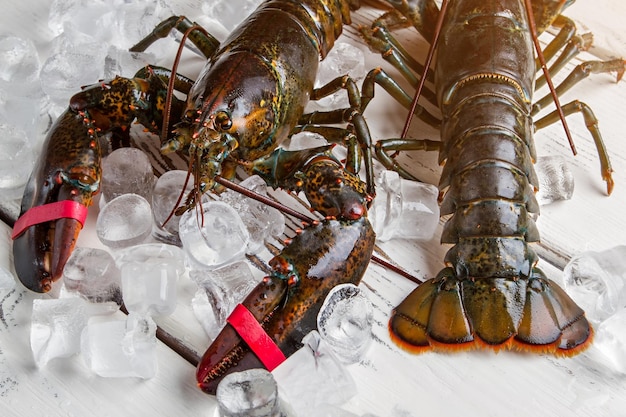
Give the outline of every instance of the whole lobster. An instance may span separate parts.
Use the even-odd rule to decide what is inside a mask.
[[[316,326],[316,314],[329,291],[341,282],[358,284],[368,264],[374,246],[374,233],[365,215],[373,193],[370,135],[361,115],[358,91],[349,77],[340,77],[319,91],[313,88],[319,59],[325,57],[345,24],[350,22],[350,9],[358,7],[358,0],[269,0],[261,4],[222,44],[184,17],[173,17],[160,24],[149,36],[130,50],[141,51],[173,29],[181,30],[209,60],[195,82],[163,68],[151,67],[140,70],[133,79],[119,77],[89,86],[71,98],[69,107],[49,133],[41,158],[30,179],[22,203],[22,215],[14,231],[14,259],[19,278],[29,289],[45,293],[60,276],[84,221],[84,210],[100,186],[100,151],[97,137],[110,132],[113,145],[128,145],[130,125],[136,121],[155,134],[164,131],[161,149],[165,152],[180,151],[187,155],[195,186],[177,213],[196,208],[203,192],[219,188],[226,178],[233,178],[237,166],[264,177],[269,185],[305,192],[312,208],[327,217],[306,227],[271,263],[273,271],[247,298],[237,311],[244,311],[247,327],[263,325],[266,342],[278,345],[278,357],[288,356],[298,348],[302,337]],[[233,371],[261,365],[263,355],[230,321],[209,349],[198,366],[198,383],[205,391],[213,393],[221,377]],[[323,129],[336,135],[330,140],[348,140],[348,169],[332,156],[328,147],[292,152],[276,148],[295,131],[317,129],[316,122],[351,122],[352,129]],[[303,110],[310,98],[317,98],[345,87],[348,91],[352,108],[303,116]],[[368,184],[356,175],[364,158]],[[188,95],[185,103],[172,94],[173,88]],[[176,121],[170,131],[169,120]]]
[[[388,151],[408,149],[438,149],[440,163],[444,164],[439,187],[445,194],[441,203],[441,215],[452,215],[445,224],[441,242],[454,244],[445,257],[446,266],[436,277],[421,284],[394,310],[389,325],[392,338],[408,350],[417,351],[434,348],[453,349],[487,346],[494,349],[511,348],[569,355],[579,353],[592,339],[592,329],[583,312],[560,287],[535,266],[538,260],[529,243],[540,240],[533,216],[540,211],[534,195],[538,182],[533,167],[535,156],[533,129],[558,121],[557,111],[533,123],[532,117],[547,100],[543,99],[532,105],[536,73],[542,65],[534,58],[533,31],[541,32],[553,23],[562,30],[546,50],[546,58],[554,56],[566,43],[569,50],[580,50],[573,23],[559,13],[573,1],[534,0],[529,14],[523,0],[443,1],[441,13],[433,0],[389,0],[396,10],[383,16],[369,29],[361,30],[371,45],[378,50],[416,86],[417,81],[409,70],[423,71],[390,34],[389,27],[413,25],[428,40],[437,39],[435,74],[424,75],[435,84],[435,92],[426,90],[424,97],[441,108],[442,120],[435,119],[421,106],[416,107],[416,116],[441,128],[441,142],[403,139],[377,142],[377,155],[388,167],[399,167]],[[610,164],[592,112],[584,103],[575,102],[563,106],[563,113],[582,112],[599,151],[603,178],[610,194],[613,184]],[[624,60],[585,63],[555,90],[562,92],[591,71],[618,71],[618,80],[624,70]],[[387,89],[396,97],[408,96],[396,84]],[[564,53],[551,71],[555,71],[573,55]]]

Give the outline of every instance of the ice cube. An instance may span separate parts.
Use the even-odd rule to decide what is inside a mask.
[[[119,148],[111,153],[103,162],[101,187],[104,198],[109,202],[120,195],[132,193],[142,196],[147,200],[151,201],[155,181],[152,167],[148,156],[141,150],[134,148]]]
[[[116,304],[108,302],[96,304],[89,303],[81,298],[76,297],[72,298],[46,299],[34,299],[32,308],[30,340],[33,356],[37,365],[42,368],[52,359],[72,356],[78,352],[80,347],[80,335],[88,320],[91,316],[112,314],[120,308]]]
[[[156,373],[157,368],[156,347],[156,325],[150,317],[144,317],[131,313],[126,318],[98,317],[90,319],[82,334],[80,343],[82,355],[88,367],[99,376],[106,377],[136,377],[146,379],[152,378]]]
[[[225,0],[213,0],[215,1],[205,2],[202,3],[202,14],[211,18],[220,23],[228,33],[232,32],[234,28],[238,25],[253,11],[254,11],[263,0],[244,0],[236,2]]]
[[[101,302],[112,301],[120,305],[122,304],[120,271],[117,267],[113,258],[107,251],[95,248],[76,247],[66,264],[63,271],[63,283],[66,291],[79,294],[92,302]]]
[[[539,188],[536,194],[536,199],[540,205],[546,205],[559,200],[567,200],[571,199],[574,189],[574,176],[569,167],[564,157],[560,156],[546,156],[542,157],[538,157],[535,164],[535,168],[539,181]]]
[[[179,226],[180,238],[183,244],[183,248],[191,265],[198,269],[214,269],[243,259],[249,240],[249,232],[235,209],[223,202],[213,201],[202,202],[201,213],[196,210],[189,210],[181,216]]]
[[[323,86],[338,77],[348,75],[356,82],[360,81],[366,74],[363,51],[358,47],[343,41],[338,41],[320,64],[315,84],[316,89]],[[345,108],[349,107],[349,102],[347,90],[341,89],[333,94],[316,101],[311,101],[311,107],[326,110],[330,108]]]
[[[43,368],[52,358],[68,357],[78,353],[80,349],[80,334],[87,322],[88,317],[85,306],[85,301],[79,298],[70,298],[66,299],[34,299],[31,320],[31,327],[30,340],[33,356],[37,365]]]
[[[39,83],[40,62],[38,53],[34,44],[30,39],[25,39],[8,34],[0,35],[0,89],[12,95],[26,96],[33,92],[38,87]]]
[[[183,251],[176,246],[164,244],[144,244],[125,249],[116,255],[116,262],[121,270],[122,290],[124,303],[128,311],[144,315],[148,314],[155,315],[169,315],[176,309],[177,283],[180,276],[185,272]]]
[[[10,237],[11,231],[8,225],[0,221],[0,297],[14,289],[16,285],[16,277],[13,259],[12,242]]]
[[[301,150],[323,146],[329,144],[325,137],[318,133],[312,132],[304,131],[296,134],[291,137],[289,142],[288,151],[294,151]]]
[[[564,269],[564,289],[580,307],[584,309],[587,317],[593,321],[598,322],[606,319],[620,309],[626,307],[626,261],[626,246],[621,245],[601,252],[587,251],[573,257]]]
[[[246,250],[246,254],[255,254],[262,250],[265,240],[271,237],[280,235],[284,232],[285,222],[284,216],[276,209],[272,207],[231,190],[229,190],[222,194],[221,201],[225,202],[235,208],[248,230],[250,238]],[[257,175],[253,175],[241,182],[240,185],[260,195],[267,197],[267,185],[263,179]]]
[[[626,309],[623,308],[604,321],[596,328],[596,332],[594,337],[593,346],[594,350],[598,351],[604,356],[604,362],[608,364],[610,368],[622,374],[626,374],[626,332],[623,331],[626,327]]]
[[[218,409],[220,417],[286,417],[281,408],[281,402],[279,398],[277,385],[271,373],[264,369],[250,369],[245,371],[232,373],[226,376],[219,384],[216,391],[216,398],[218,405]]]
[[[352,284],[343,284],[337,286],[329,293],[318,314],[317,323],[319,334],[329,345],[340,359],[347,364],[358,362],[363,358],[370,344],[372,337],[371,331],[373,318],[373,309],[371,303],[358,287]]]
[[[127,49],[123,49],[111,44],[104,60],[104,79],[112,79],[117,76],[133,77],[138,70],[147,65],[155,62],[156,58],[153,54],[149,53],[131,52]]]
[[[246,262],[238,262],[213,270],[190,270],[190,278],[195,281],[199,288],[192,302],[194,313],[209,337],[215,339],[223,327],[235,307],[239,303],[255,288],[259,281],[255,278]]]
[[[105,245],[111,248],[121,248],[138,244],[144,241],[150,234],[152,226],[152,219],[150,205],[144,197],[136,194],[123,194],[107,203],[100,211],[96,223],[96,233],[101,242]]]
[[[175,216],[171,217],[164,226],[163,224],[172,213],[178,200],[183,192],[185,197],[193,188],[193,176],[190,177],[186,186],[187,171],[181,170],[173,170],[165,173],[158,179],[153,190],[152,201],[152,211],[154,223],[152,234],[155,238],[163,242],[180,246],[182,245],[179,236],[179,217]]]
[[[27,139],[32,149],[30,158],[35,158],[39,153],[46,133],[51,126],[52,122],[52,115],[57,116],[61,113],[55,113],[57,109],[51,105],[49,99],[40,88],[29,95],[19,95],[7,96],[2,99],[2,91],[0,91],[0,101],[3,101],[0,107],[0,124],[6,124],[16,130]]]
[[[53,40],[53,51],[43,64],[40,74],[41,87],[51,98],[53,102],[66,106],[70,97],[80,90],[81,86],[92,84],[102,78],[103,72],[102,68],[106,51],[106,46],[92,37],[76,30],[68,25],[62,34]]]
[[[11,124],[0,119],[0,154],[0,202],[5,201],[11,201],[20,198],[34,164],[34,153],[26,134],[23,130]]]
[[[318,416],[313,412],[325,404],[340,406],[354,396],[357,392],[355,382],[343,364],[335,355],[333,351],[321,337],[317,331],[313,331],[302,339],[304,346],[293,354],[289,359],[273,370],[273,374],[285,399],[299,416]]]
[[[377,240],[384,241],[395,238],[421,240],[428,240],[433,237],[439,221],[440,213],[438,199],[439,191],[434,185],[408,180],[401,178],[397,172],[384,170],[376,177],[377,189],[377,196],[374,200],[368,216],[376,233]]]

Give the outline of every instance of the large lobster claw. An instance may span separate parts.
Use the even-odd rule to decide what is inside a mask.
[[[197,368],[197,381],[203,391],[214,395],[218,384],[225,375],[246,369],[264,367],[271,369],[302,346],[301,341],[304,336],[316,327],[317,315],[327,295],[334,286],[344,283],[358,284],[368,265],[374,247],[375,235],[367,218],[363,217],[357,220],[340,220],[328,219],[306,228],[277,256],[269,262],[274,271],[258,285],[235,311],[228,323],[205,353]],[[258,346],[260,342],[243,342],[251,335],[244,333],[251,328],[258,327],[259,322],[264,332],[262,344],[269,343],[273,346]]]
[[[100,147],[93,125],[85,116],[68,109],[60,117],[53,126],[46,139],[40,156],[27,184],[22,201],[20,217],[14,227],[13,235],[14,241],[13,245],[15,269],[21,282],[29,289],[38,292],[50,291],[52,283],[61,277],[63,268],[73,249],[86,215],[86,207],[91,204],[93,195],[99,190],[101,173],[100,158]]]

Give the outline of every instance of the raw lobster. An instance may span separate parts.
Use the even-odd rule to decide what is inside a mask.
[[[150,35],[130,50],[141,51],[176,28],[209,58],[196,82],[159,67],[142,68],[132,79],[120,77],[87,87],[71,98],[69,107],[50,133],[39,167],[32,175],[22,204],[23,223],[15,234],[15,264],[20,279],[30,289],[44,293],[59,278],[84,220],[65,212],[52,217],[29,219],[32,213],[50,208],[53,203],[83,211],[99,188],[101,164],[97,137],[110,132],[114,147],[128,145],[130,125],[136,121],[155,134],[162,131],[162,152],[178,151],[187,155],[195,187],[175,213],[196,208],[203,192],[217,189],[241,167],[250,174],[260,174],[271,186],[304,192],[313,209],[326,217],[306,227],[270,263],[274,270],[237,309],[247,328],[254,328],[277,355],[267,362],[250,337],[253,332],[235,328],[233,316],[198,365],[197,379],[201,388],[212,394],[223,376],[234,371],[262,365],[270,368],[300,347],[302,337],[315,328],[318,309],[331,289],[342,282],[358,284],[368,264],[374,247],[374,233],[365,215],[373,194],[370,135],[360,113],[360,98],[351,78],[342,76],[321,89],[313,89],[319,59],[325,57],[345,24],[350,22],[350,8],[358,7],[357,0],[269,0],[261,4],[222,44],[184,17],[175,16],[163,22]],[[295,131],[316,130],[317,123],[350,122],[349,129],[323,128],[332,141],[347,141],[349,166],[345,168],[331,153],[329,146],[289,153],[277,147]],[[308,101],[342,89],[347,89],[351,108],[302,115]],[[356,174],[364,159],[367,182],[362,182]],[[185,103],[172,94],[174,89],[188,95]]]
[[[538,182],[532,164],[536,157],[532,130],[558,120],[556,112],[534,122],[532,117],[546,100],[541,100],[533,107],[535,75],[540,66],[534,55],[533,26],[539,33],[552,24],[562,28],[554,43],[548,46],[546,55],[551,58],[563,46],[577,47],[573,23],[559,14],[571,1],[533,1],[531,14],[526,8],[523,0],[443,1],[444,16],[433,1],[390,0],[396,9],[380,18],[371,29],[363,29],[364,37],[416,85],[408,67],[423,71],[411,63],[411,58],[392,38],[386,26],[414,25],[427,40],[438,39],[434,75],[428,71],[428,78],[435,83],[435,93],[426,90],[425,97],[441,109],[442,119],[437,121],[418,105],[415,114],[441,129],[441,142],[409,140],[379,141],[376,155],[390,167],[398,167],[388,151],[407,149],[438,149],[440,162],[444,165],[439,186],[445,193],[441,205],[441,215],[452,215],[445,224],[441,242],[454,244],[445,257],[446,267],[435,277],[418,286],[394,311],[389,323],[392,338],[405,348],[416,351],[433,348],[455,349],[487,346],[494,349],[511,348],[570,355],[581,351],[591,341],[592,329],[583,312],[558,285],[549,279],[535,266],[538,260],[529,243],[539,241],[539,235],[532,217],[540,211],[534,195]],[[584,103],[575,102],[562,106],[565,113],[582,111],[599,151],[603,178],[610,194],[613,184],[610,164],[593,114]],[[623,59],[584,65],[593,71],[618,71],[619,78],[625,69]],[[567,79],[556,91],[562,92],[581,78],[580,72]],[[396,96],[407,95],[395,86],[389,89]],[[435,23],[441,15],[440,27]],[[560,64],[570,56],[562,56]]]

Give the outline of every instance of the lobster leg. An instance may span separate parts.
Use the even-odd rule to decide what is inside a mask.
[[[158,40],[165,38],[169,35],[171,31],[175,29],[183,34],[188,33],[191,41],[199,50],[199,52],[207,58],[211,57],[220,46],[220,42],[214,37],[205,31],[197,24],[182,16],[171,16],[156,26],[154,30],[142,40],[129,49],[132,52],[143,52],[151,45]]]
[[[584,103],[579,101],[574,101],[561,106],[565,116],[575,113],[582,113],[585,123],[591,135],[597,148],[600,162],[600,170],[602,179],[606,182],[607,190],[607,194],[611,195],[614,185],[614,181],[612,177],[613,172],[607,151],[601,136],[601,133],[598,127],[598,120],[590,107]],[[535,122],[535,127],[539,129],[560,121],[558,113],[554,111]]]

